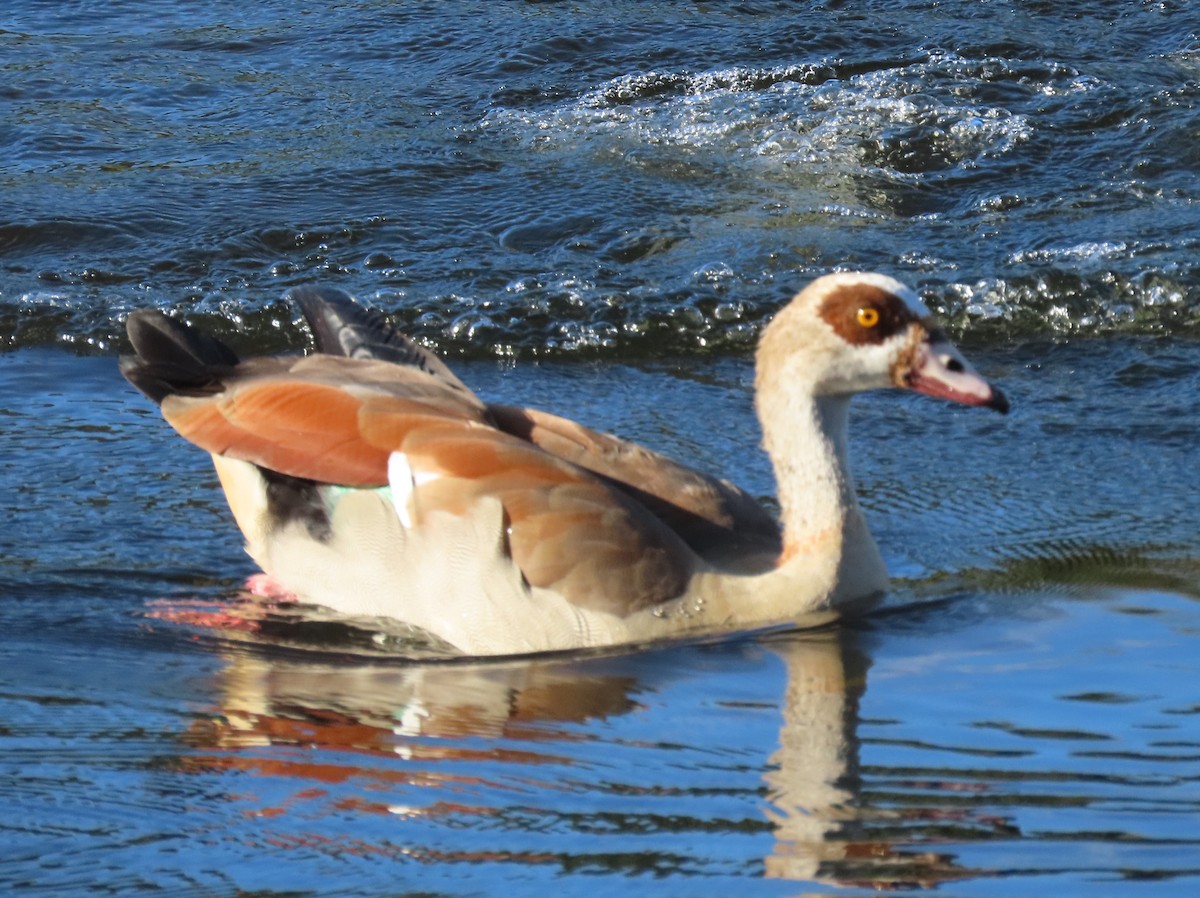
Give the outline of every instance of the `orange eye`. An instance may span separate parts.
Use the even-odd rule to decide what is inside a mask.
[[[865,328],[872,328],[878,325],[880,319],[880,315],[877,309],[870,307],[864,307],[858,309],[856,313],[856,319],[858,324]]]

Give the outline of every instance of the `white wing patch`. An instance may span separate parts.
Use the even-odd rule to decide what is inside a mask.
[[[388,478],[392,503],[398,519],[406,529],[414,528],[417,506],[416,491],[421,485],[438,479],[442,475],[425,471],[414,471],[405,454],[401,452],[394,452],[389,455],[388,466]]]
[[[403,527],[410,530],[413,525],[413,495],[415,483],[412,469],[405,454],[399,452],[394,452],[389,455],[388,464],[388,479],[391,490],[391,500],[398,519]]]

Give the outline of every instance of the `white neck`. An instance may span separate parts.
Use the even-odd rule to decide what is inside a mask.
[[[797,553],[824,540],[832,530],[840,532],[847,516],[859,514],[847,457],[847,437],[848,397],[795,397],[782,408],[766,408],[766,401],[760,404],[765,447],[774,465],[784,533],[785,555]]]
[[[831,604],[865,598],[886,588],[886,570],[877,547],[868,530],[857,501],[847,453],[848,395],[816,396],[792,383],[760,379],[757,399],[765,446],[774,464],[784,535],[784,548],[775,572],[770,576],[784,584],[806,584],[810,589],[828,581],[828,600]]]
[[[810,396],[793,392],[780,403],[768,392],[758,398],[758,413],[762,421],[763,444],[775,468],[775,482],[784,530],[784,556],[803,553],[841,532],[847,517],[858,515],[858,504],[846,454],[846,422],[851,400],[846,396]]]

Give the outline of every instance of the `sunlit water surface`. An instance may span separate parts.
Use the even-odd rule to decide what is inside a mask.
[[[1195,895],[1200,888],[1200,353],[1198,24],[1186,4],[1168,3],[451,3],[244,4],[9,4],[0,23],[0,345],[0,666],[0,892],[36,895],[725,895]],[[730,477],[769,503],[773,488],[751,409],[751,346],[764,321],[805,279],[839,265],[885,270],[913,283],[1015,405],[1008,418],[901,394],[863,396],[854,406],[852,450],[860,494],[895,581],[881,613],[825,632],[771,634],[613,655],[472,663],[413,659],[395,638],[249,600],[238,588],[251,571],[205,456],[182,443],[115,371],[125,314],[147,304],[181,312],[249,352],[303,346],[307,337],[279,296],[289,285],[321,281],[351,290],[453,360],[461,376],[486,397],[552,408]]]

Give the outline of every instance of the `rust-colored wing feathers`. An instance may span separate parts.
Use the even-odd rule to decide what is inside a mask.
[[[386,483],[388,451],[364,441],[357,429],[362,400],[331,386],[301,382],[265,383],[227,390],[214,398],[168,397],[163,402],[163,415],[182,436],[213,454],[229,456],[294,477],[358,487],[379,486]]]
[[[423,374],[383,362],[321,356],[302,358],[253,359],[215,374],[204,392],[169,394],[162,401],[163,416],[187,439],[210,452],[243,460],[294,477],[355,487],[375,487],[387,484],[387,459],[413,427],[422,422],[482,422],[486,417],[474,395],[463,396]]]

